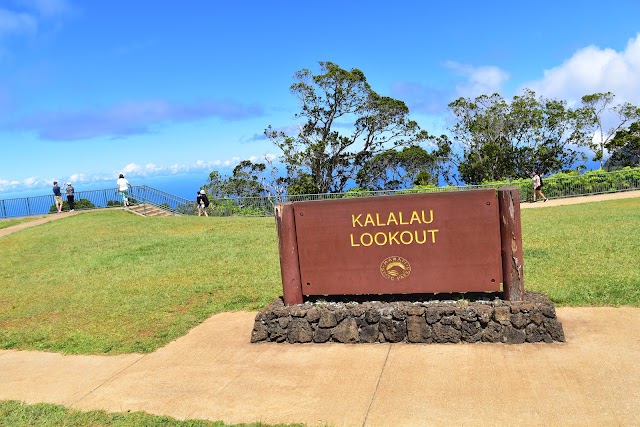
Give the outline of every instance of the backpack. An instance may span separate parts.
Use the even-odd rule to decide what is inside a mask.
[[[542,175],[539,175],[540,183],[540,187],[544,186],[543,185],[543,180]]]
[[[210,203],[208,198],[206,194],[203,194],[202,197],[202,199],[204,202],[205,207],[209,207]]]

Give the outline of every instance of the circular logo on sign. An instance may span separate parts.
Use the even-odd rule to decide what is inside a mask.
[[[398,256],[390,256],[383,260],[380,266],[380,271],[383,276],[387,279],[391,280],[396,281],[404,279],[410,275],[411,271],[411,267],[408,261],[402,257]]]

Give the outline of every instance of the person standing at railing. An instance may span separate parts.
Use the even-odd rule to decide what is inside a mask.
[[[62,213],[62,206],[63,204],[61,190],[59,186],[58,185],[57,181],[53,181],[53,190],[55,202],[55,205],[58,213]]]
[[[198,217],[203,215],[208,217],[208,213],[207,213],[206,209],[209,205],[209,201],[205,191],[204,190],[200,190],[197,194],[198,213]]]
[[[119,191],[123,201],[123,206],[128,207],[129,203],[128,199],[129,189],[131,186],[127,179],[125,179],[124,175],[120,173],[118,181],[117,182],[117,190]]]
[[[69,206],[70,212],[73,212],[75,209],[74,195],[75,191],[71,183],[72,182],[67,182],[63,187],[64,190],[66,195]]]
[[[532,178],[533,196],[533,200],[534,204],[536,201],[536,197],[538,194],[543,198],[545,203],[548,200],[544,194],[542,192],[542,184],[540,176],[534,171],[531,173]]]

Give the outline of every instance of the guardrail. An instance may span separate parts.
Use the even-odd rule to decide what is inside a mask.
[[[166,210],[176,214],[188,214],[194,210],[191,206],[195,202],[143,185],[141,186],[133,186],[130,190],[130,202],[135,203],[146,203]],[[56,212],[54,195],[48,195],[0,200],[0,218],[5,218],[52,214]],[[80,191],[75,192],[75,210],[83,210],[122,206],[122,200],[116,188],[98,190]],[[68,203],[64,194],[63,210],[69,210]]]
[[[165,210],[177,215],[187,214],[191,214],[196,211],[194,208],[195,202],[151,187],[145,185],[132,187],[132,193],[135,200],[134,203],[145,203]]]
[[[458,191],[492,188],[496,189],[507,186],[515,186],[519,188],[520,202],[526,202],[532,200],[532,187],[530,178],[479,185],[453,186],[427,186],[401,190],[382,190],[378,191],[360,190],[341,193],[294,195],[285,195],[278,199],[271,197],[252,197],[212,200],[209,210],[210,215],[249,215],[272,216],[274,205],[281,202],[294,201],[322,200],[342,198],[365,197],[401,194],[409,194],[435,192]],[[640,189],[640,169],[636,169],[608,172],[590,172],[580,175],[559,174],[550,178],[544,178],[543,193],[549,198],[561,198],[610,193]]]
[[[216,216],[271,216],[275,205],[280,202],[378,196],[386,195],[468,190],[479,188],[498,188],[506,186],[515,186],[519,188],[521,203],[532,199],[532,187],[529,178],[481,185],[455,186],[445,186],[439,187],[431,186],[400,190],[388,190],[374,191],[362,190],[339,193],[296,195],[285,195],[280,198],[270,197],[247,197],[212,199],[208,211],[209,215]],[[582,175],[569,175],[559,174],[553,177],[544,179],[543,191],[548,198],[560,198],[634,190],[640,189],[640,169],[635,169],[612,172],[588,172]],[[144,185],[132,187],[130,200],[134,203],[145,203],[164,209],[177,215],[192,215],[197,213],[196,202]],[[55,212],[55,201],[53,195],[0,200],[0,218],[39,215],[44,215]],[[122,201],[116,188],[75,192],[76,210],[122,206]],[[69,209],[65,199],[65,210]]]

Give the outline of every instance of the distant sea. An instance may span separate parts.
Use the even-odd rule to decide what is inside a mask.
[[[133,186],[144,185],[190,200],[195,200],[196,193],[208,181],[209,173],[204,171],[199,173],[173,175],[169,176],[142,177],[126,176]],[[51,187],[33,189],[11,192],[0,192],[0,200],[5,199],[9,199],[51,195]],[[76,191],[98,190],[112,188],[116,188],[115,179],[112,181],[92,182],[82,183],[73,183],[74,187]],[[598,169],[599,165],[597,162],[589,161],[585,163],[579,162],[586,165],[588,171]],[[220,170],[221,174],[225,176],[230,175],[230,171]]]
[[[207,182],[209,174],[204,172],[197,174],[186,174],[167,176],[145,177],[126,177],[133,186],[144,185],[190,200],[195,200],[197,191]],[[10,192],[0,192],[0,200],[50,195],[53,193],[50,187]],[[112,188],[116,187],[116,179],[112,181],[88,182],[85,183],[79,182],[72,183],[76,192],[94,190],[98,190]]]

